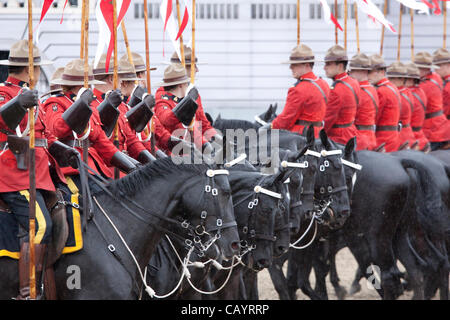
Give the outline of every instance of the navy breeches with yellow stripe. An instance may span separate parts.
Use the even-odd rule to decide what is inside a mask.
[[[30,196],[28,190],[23,190],[21,191],[0,193],[0,197],[8,206],[14,215],[20,225],[18,238],[19,237],[22,242],[29,242],[29,200]],[[36,227],[35,244],[47,244],[51,241],[52,231],[52,222],[50,214],[46,206],[44,198],[46,191],[38,189],[36,191]]]

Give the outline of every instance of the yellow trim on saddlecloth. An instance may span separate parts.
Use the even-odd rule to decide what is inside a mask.
[[[5,257],[3,256],[9,257],[15,259],[19,259],[20,257],[20,252],[12,252],[5,249],[4,250],[0,250],[0,257]]]
[[[41,209],[38,202],[36,200],[36,210],[35,215],[37,220],[38,226],[38,230],[35,236],[35,244],[40,244],[44,236],[47,227],[45,218]],[[23,196],[26,197],[27,201],[29,202],[30,195],[28,190],[23,190],[18,192]]]
[[[64,248],[62,252],[63,254],[70,253],[80,250],[83,246],[83,242],[81,228],[81,220],[80,213],[78,209],[72,206],[73,222],[74,226],[74,230],[75,246],[68,247],[68,246]],[[71,192],[71,202],[79,205],[79,191],[77,187],[70,176],[65,176],[67,184]]]

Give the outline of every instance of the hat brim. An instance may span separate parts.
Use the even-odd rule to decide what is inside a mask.
[[[184,83],[189,83],[190,81],[189,77],[188,79],[182,80],[171,82],[164,82],[164,81],[157,84],[157,86],[161,87],[170,86],[176,85]]]
[[[297,60],[293,60],[285,61],[281,62],[281,64],[300,64],[309,63],[320,62],[320,61],[316,59],[311,59],[313,60],[300,60],[302,61]]]
[[[424,68],[429,69],[433,68],[436,69],[440,68],[439,66],[434,64],[428,65],[422,64],[415,62],[414,62],[418,68]]]
[[[84,85],[84,81],[72,81],[61,79],[54,79],[53,81],[52,79],[52,84],[61,85],[73,86]],[[89,80],[88,83],[88,85],[92,85],[105,84],[105,82],[97,80]]]
[[[166,65],[170,65],[175,62],[168,61],[164,61],[160,63],[162,63],[162,64]],[[206,65],[209,63],[203,62],[196,62],[195,65]],[[186,63],[186,66],[190,66],[192,64],[190,63]],[[181,65],[181,62],[177,62],[180,63]]]
[[[138,77],[134,78],[120,78],[120,75],[119,77],[121,81],[146,81],[146,79],[140,78],[136,78]]]
[[[29,66],[28,62],[12,62],[6,59],[7,60],[0,60],[0,65],[11,66]],[[39,62],[34,62],[34,66],[39,66],[50,65],[54,63],[53,61],[47,60],[43,60]]]
[[[137,69],[135,70],[136,74],[138,72],[145,72],[147,71],[145,67],[144,69]],[[148,70],[153,71],[157,70],[157,67],[149,67],[151,68]]]

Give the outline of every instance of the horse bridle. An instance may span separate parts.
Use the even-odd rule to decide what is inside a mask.
[[[199,199],[197,207],[201,207],[201,202],[205,200],[205,194],[211,194],[214,205],[214,210],[216,213],[216,225],[206,229],[206,218],[208,217],[208,213],[206,210],[202,210],[200,216],[200,223],[196,226],[187,231],[194,238],[191,240],[187,238],[185,240],[186,249],[189,250],[195,244],[201,246],[199,256],[202,257],[207,249],[217,240],[221,238],[221,230],[232,227],[237,226],[235,219],[224,223],[223,217],[218,214],[222,211],[218,208],[220,205],[216,199],[218,195],[218,190],[213,176],[220,175],[227,175],[229,174],[228,170],[222,169],[215,170],[211,169],[207,169],[206,175],[208,180],[203,190],[202,195]],[[200,237],[207,234],[210,238],[204,246]],[[189,229],[189,223],[185,220],[180,224],[184,229]],[[216,232],[214,236],[210,236],[214,232]]]
[[[262,177],[254,188],[250,193],[238,202],[232,206],[235,207],[242,203],[247,199],[252,198],[248,203],[247,208],[249,209],[249,213],[246,225],[242,228],[242,232],[246,238],[241,240],[241,247],[245,249],[245,248],[256,249],[256,240],[265,240],[275,242],[277,237],[272,233],[272,234],[257,233],[256,214],[256,208],[259,203],[259,196],[261,192],[267,195],[278,199],[278,206],[280,206],[280,202],[282,199],[282,195],[280,194],[262,187],[261,185],[266,177]]]

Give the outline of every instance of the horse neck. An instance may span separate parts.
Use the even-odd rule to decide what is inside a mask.
[[[132,214],[124,207],[105,194],[99,197],[104,210],[116,227],[137,260],[141,268],[147,264],[157,244],[162,236],[162,232],[152,226],[157,225],[163,227],[168,227],[165,222],[150,213],[162,215],[168,218],[172,217],[176,209],[176,201],[177,195],[183,187],[183,180],[179,179],[170,179],[171,184],[167,184],[168,177],[155,177],[149,186],[131,195],[126,195],[126,201],[123,196],[119,200],[132,210],[139,215],[142,219],[138,218]],[[132,200],[147,210],[144,212],[131,203]],[[160,186],[168,186],[167,190],[162,191]],[[114,237],[118,237],[117,232],[110,232]],[[109,232],[110,224],[106,224]]]

